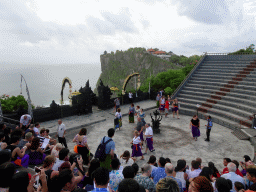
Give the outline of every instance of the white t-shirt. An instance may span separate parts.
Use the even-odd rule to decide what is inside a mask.
[[[130,157],[128,161],[126,164],[126,159],[121,158],[120,160],[121,166],[126,167],[127,166],[131,166],[134,162]]]
[[[119,118],[119,120],[122,116],[121,112],[116,112],[115,117]]]
[[[131,93],[129,93],[129,98],[132,98],[133,96],[133,94]]]
[[[38,135],[39,133],[39,129],[35,127],[33,129],[36,134]]]
[[[30,120],[31,120],[31,116],[27,114],[23,115],[22,115],[20,119],[20,123],[22,123],[22,125],[26,125],[24,126],[28,125]],[[24,119],[25,116],[27,116],[27,119]]]
[[[58,137],[63,137],[64,133],[64,132],[66,129],[65,130],[65,126],[62,122],[62,124],[58,125],[58,127],[57,131]]]
[[[139,135],[138,137],[134,137],[133,140],[133,144],[139,144],[141,141]]]
[[[147,127],[149,128],[146,128],[145,135],[152,135],[151,137],[147,137],[150,138],[153,136],[153,132],[153,131],[151,127]]]

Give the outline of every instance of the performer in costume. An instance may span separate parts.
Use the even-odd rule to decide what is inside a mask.
[[[122,109],[118,108],[116,113],[115,116],[114,125],[115,123],[115,129],[118,128],[119,128],[119,131],[122,126],[122,117],[121,110]]]
[[[192,129],[192,134],[195,141],[197,141],[197,139],[200,135],[200,120],[199,120],[197,115],[194,115],[192,119],[191,118],[190,127],[191,131]]]
[[[145,154],[146,154],[148,149],[152,152],[156,150],[153,148],[153,131],[149,123],[148,123],[145,125],[146,129],[145,133],[146,141],[146,147]]]
[[[139,160],[144,160],[144,157],[141,151],[141,141],[139,136],[139,132],[136,130],[135,129],[134,134],[135,135],[132,142],[130,143],[133,144],[132,155],[132,157],[137,157],[141,156],[141,159]]]
[[[159,108],[160,112],[164,112],[165,106],[165,96],[162,96],[159,102],[160,102],[160,107]]]
[[[143,125],[144,127],[146,123],[144,119],[146,116],[142,108],[140,109],[139,118],[140,116],[142,123],[143,121]]]
[[[134,116],[135,110],[133,102],[129,108],[129,123],[134,123]]]
[[[173,118],[175,118],[174,115],[175,117],[175,113],[177,113],[177,117],[179,120],[179,108],[178,99],[177,98],[175,99],[174,100],[172,104]]]

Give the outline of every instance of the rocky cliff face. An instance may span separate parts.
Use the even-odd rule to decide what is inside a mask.
[[[157,73],[165,71],[169,69],[177,69],[178,67],[170,62],[152,55],[146,52],[145,48],[131,48],[126,51],[116,51],[116,53],[111,53],[100,56],[101,64],[101,68],[102,72],[99,79],[101,79],[106,86],[112,87],[116,86],[121,92],[125,78],[129,75],[135,72],[139,72],[140,76],[141,84],[147,78],[151,75],[156,75]],[[134,89],[135,81],[134,76],[129,82],[127,86],[126,91]],[[98,81],[97,87],[99,83],[99,80]]]

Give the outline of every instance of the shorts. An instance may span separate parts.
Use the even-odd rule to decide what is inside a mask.
[[[165,113],[168,114],[169,110],[170,109],[165,108]]]

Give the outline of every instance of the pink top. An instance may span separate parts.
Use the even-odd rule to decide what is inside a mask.
[[[82,142],[79,142],[78,139],[78,134],[77,134],[74,139],[75,139],[75,140],[78,146],[79,145],[85,146],[87,142],[87,137],[85,136],[83,136]]]

